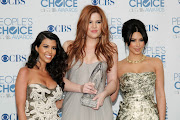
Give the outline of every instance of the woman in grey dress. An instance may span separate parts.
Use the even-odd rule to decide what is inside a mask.
[[[109,41],[109,32],[107,20],[105,15],[102,9],[97,6],[88,5],[83,9],[81,13],[77,24],[77,28],[76,37],[74,41],[66,41],[63,46],[65,50],[68,54],[68,63],[69,69],[67,73],[67,79],[64,80],[65,84],[65,91],[72,91],[76,89],[68,83],[72,82],[77,84],[82,85],[82,90],[75,92],[66,92],[65,98],[63,102],[62,113],[62,120],[112,120],[113,116],[111,100],[110,95],[114,93],[116,89],[117,79],[117,49],[115,44]],[[97,82],[93,83],[89,82],[90,77],[95,69],[100,63],[100,70],[101,68],[100,77],[100,84],[97,90],[97,92],[92,101],[96,101],[96,106],[94,107],[83,104],[82,99],[83,93],[95,93],[90,89],[95,88]]]
[[[59,101],[62,97],[62,92],[64,85],[63,78],[66,71],[65,71],[67,67],[67,55],[61,45],[60,42],[59,38],[54,34],[48,31],[44,31],[40,33],[39,33],[36,39],[31,46],[31,53],[26,64],[26,66],[20,69],[17,78],[15,86],[15,90],[17,110],[19,120],[59,120],[60,118],[57,113],[58,110],[61,106],[61,102]]]
[[[120,84],[118,85],[122,94],[123,101],[120,102],[120,107],[118,115],[116,120],[165,120],[166,102],[165,98],[164,85],[164,76],[163,65],[161,60],[157,58],[146,57],[143,53],[145,46],[148,41],[148,37],[146,31],[145,26],[140,20],[134,19],[130,19],[123,24],[122,31],[122,36],[124,40],[125,45],[129,48],[129,56],[121,61],[118,62],[118,77]],[[156,94],[156,98],[157,104],[155,103],[154,98],[154,91]]]

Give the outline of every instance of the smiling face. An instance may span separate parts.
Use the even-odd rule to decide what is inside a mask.
[[[102,24],[101,17],[99,14],[100,13],[92,13],[90,19],[88,27],[87,36],[86,40],[87,39],[95,39],[99,37],[101,33],[101,28]]]
[[[144,48],[145,44],[142,36],[140,32],[134,32],[130,41],[131,41],[129,46],[129,50],[130,54],[138,55],[143,53],[142,52]]]
[[[56,46],[57,48],[56,41],[55,40],[51,40],[47,38],[45,38],[42,42],[38,48],[36,45],[36,50],[39,54],[39,62],[42,63],[50,63],[56,54]]]

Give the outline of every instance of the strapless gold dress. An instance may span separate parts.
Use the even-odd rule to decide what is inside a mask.
[[[127,73],[123,74],[120,78],[120,90],[122,95],[123,101],[120,102],[120,107],[117,118],[116,120],[159,120],[158,109],[157,111],[157,106],[154,100],[154,92],[155,88],[156,74],[153,72],[146,72],[142,73]]]

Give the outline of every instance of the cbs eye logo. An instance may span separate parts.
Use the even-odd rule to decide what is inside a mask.
[[[99,1],[100,0],[92,0],[92,4],[95,5],[97,5]]]
[[[9,115],[7,114],[3,114],[1,118],[3,120],[9,120]]]
[[[8,2],[8,0],[3,0],[0,2],[4,5],[6,5]]]
[[[55,29],[56,28],[52,25],[49,25],[47,29],[48,29],[49,32],[53,32]]]
[[[6,55],[3,55],[1,58],[1,59],[3,62],[7,62],[9,59],[10,58]]]

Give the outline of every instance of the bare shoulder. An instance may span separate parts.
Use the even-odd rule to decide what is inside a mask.
[[[118,73],[118,79],[123,73],[124,75],[124,73],[126,70],[126,59],[122,59],[124,60],[118,61],[118,69],[117,67]]]
[[[28,83],[29,75],[30,73],[30,69],[26,67],[22,67],[19,71],[16,82],[24,83]]]
[[[161,59],[157,58],[147,57],[147,60],[151,62],[150,63],[156,68],[159,67],[163,67],[163,63],[162,63]]]
[[[22,75],[28,75],[29,73],[29,68],[25,67],[22,67],[19,71],[18,76],[19,74]]]
[[[118,61],[118,68],[124,65],[126,61],[126,59],[122,59],[124,60]]]
[[[30,73],[30,69],[27,67],[22,67],[19,71],[17,78],[17,80],[26,79],[28,79]]]
[[[73,40],[67,40],[65,43],[64,41],[63,48],[66,52],[68,47],[68,46],[74,42]]]
[[[154,62],[156,66],[156,68],[163,68],[163,64],[161,60],[162,59],[157,58],[153,58]]]

